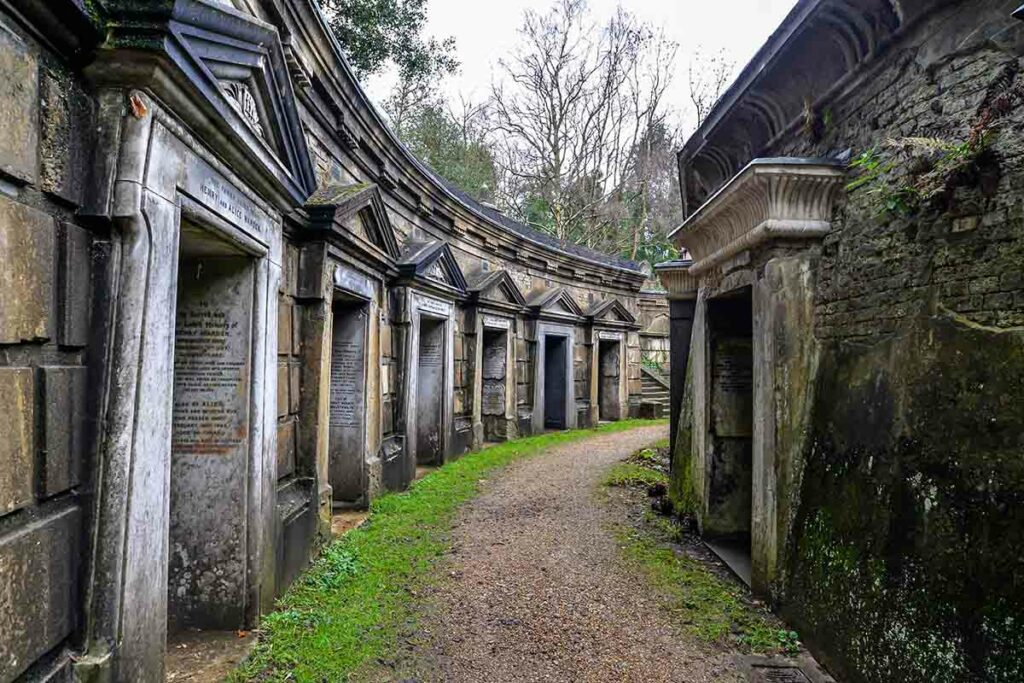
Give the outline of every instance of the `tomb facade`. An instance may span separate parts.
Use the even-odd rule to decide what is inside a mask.
[[[638,297],[645,276],[637,264],[560,243],[468,198],[410,155],[371,106],[312,0],[269,2],[12,0],[0,4],[0,111],[11,124],[0,129],[0,402],[0,428],[13,437],[0,446],[0,583],[18,588],[0,600],[0,683],[22,679],[161,680],[166,650],[184,629],[252,630],[327,538],[334,509],[367,506],[380,492],[408,487],[419,463],[442,464],[476,447],[545,429],[545,396],[559,429],[590,424],[598,408],[594,325],[621,333],[619,416],[626,417],[639,399]],[[613,299],[623,311],[610,327],[588,315]],[[545,358],[550,356],[557,386],[545,393]]]
[[[1016,2],[849,2],[799,2],[678,155],[685,220],[673,236],[687,258],[657,267],[670,301],[673,426],[671,493],[678,508],[694,514],[707,540],[748,576],[753,588],[787,617],[830,671],[843,680],[932,681],[939,671],[951,680],[996,680],[1020,677],[1019,624],[1024,604],[1013,583],[1024,567],[1018,552],[1021,523],[1019,468],[1001,455],[1016,450],[1022,431],[1021,280],[1017,275],[1024,236],[1018,191],[1021,106],[1018,64],[1024,52]],[[983,478],[986,496],[971,493]],[[953,148],[967,155],[959,166]]]

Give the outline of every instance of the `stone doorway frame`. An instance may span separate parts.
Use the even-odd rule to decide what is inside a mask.
[[[406,457],[408,466],[414,475],[417,459],[417,395],[421,320],[425,318],[442,321],[444,328],[443,336],[445,344],[441,409],[442,414],[440,434],[440,464],[447,462],[453,437],[454,395],[454,353],[455,307],[454,303],[428,296],[411,289],[407,289],[407,311],[409,322],[405,351],[404,405]]]
[[[538,320],[536,324],[536,353],[534,365],[533,430],[536,434],[544,433],[545,429],[545,366],[548,337],[565,337],[566,384],[565,389],[565,429],[569,430],[577,428],[577,414],[575,397],[574,354],[576,342],[576,334],[575,327]]]
[[[629,412],[627,337],[627,332],[602,329],[594,329],[591,347],[590,378],[590,400],[592,408],[592,422],[595,427],[600,420],[606,420],[610,419],[602,415],[600,408],[601,356],[600,352],[601,342],[610,342],[619,344],[618,414],[613,421],[625,419]]]
[[[336,307],[359,308],[365,317],[362,328],[363,354],[363,370],[362,374],[363,392],[362,418],[360,427],[362,451],[359,455],[361,474],[361,499],[351,502],[357,506],[363,505],[380,487],[381,474],[377,455],[371,445],[369,423],[371,401],[379,401],[379,382],[372,381],[371,368],[379,364],[379,350],[373,348],[372,340],[376,338],[373,329],[378,316],[374,302],[376,289],[373,280],[342,264],[334,264],[332,294],[329,308],[331,317],[328,352],[328,366],[325,372],[329,386],[332,378],[334,332],[336,320]],[[332,454],[330,434],[331,428],[331,410],[328,404],[327,417],[327,482],[330,486],[330,471]],[[371,398],[371,391],[376,386],[378,390]],[[331,504],[335,503],[332,485]]]
[[[475,337],[478,341],[475,345],[473,395],[473,413],[474,449],[482,447],[484,440],[483,411],[483,363],[485,331],[505,333],[506,346],[505,405],[506,435],[509,440],[516,438],[518,434],[516,379],[516,355],[515,351],[516,321],[514,317],[478,312],[475,323]]]
[[[743,287],[752,288],[753,348],[753,419],[751,553],[753,591],[766,596],[784,561],[785,540],[795,515],[794,498],[801,468],[818,351],[814,335],[814,291],[820,242],[831,230],[832,213],[846,178],[844,165],[818,159],[778,158],[754,160],[714,195],[669,236],[690,254],[693,262],[677,262],[659,271],[671,298],[684,302],[696,292],[686,390],[692,398],[689,414],[679,416],[680,436],[688,425],[690,444],[677,442],[672,466],[683,456],[696,490],[699,518],[707,513],[709,396],[708,300]]]
[[[276,413],[263,397],[276,395],[276,318],[282,244],[280,216],[191,138],[184,128],[145,93],[113,90],[101,94],[101,134],[112,154],[103,161],[111,170],[84,213],[110,217],[115,227],[113,285],[117,294],[110,303],[112,343],[104,390],[103,429],[98,446],[100,477],[95,503],[84,653],[76,665],[82,676],[109,676],[111,680],[162,680],[167,627],[167,568],[174,342],[178,248],[182,219],[235,245],[253,259],[254,295],[252,314],[248,488],[246,498],[247,547],[244,614],[247,627],[256,625],[260,612],[272,607],[274,596],[273,511],[276,505]]]

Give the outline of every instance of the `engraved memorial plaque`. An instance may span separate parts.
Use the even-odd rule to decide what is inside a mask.
[[[365,385],[366,343],[368,314],[366,304],[352,306],[337,306],[334,310],[331,353],[329,426],[330,478],[334,500],[340,502],[357,502],[363,494],[363,471],[364,467],[366,394]]]

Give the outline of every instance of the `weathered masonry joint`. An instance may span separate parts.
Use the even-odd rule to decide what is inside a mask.
[[[3,0],[0,10],[0,354],[0,680],[161,681],[168,647],[190,630],[250,630],[309,562],[337,510],[366,507],[381,492],[406,488],[420,466],[441,465],[487,443],[638,415],[642,407],[641,355],[668,353],[659,295],[640,293],[646,275],[633,263],[559,243],[465,197],[411,156],[379,119],[348,67],[315,4],[307,0],[276,2]]]

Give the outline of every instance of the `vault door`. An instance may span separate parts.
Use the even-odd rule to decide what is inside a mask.
[[[544,373],[544,425],[546,429],[566,429],[566,389],[569,379],[566,374],[568,346],[566,337],[552,336],[547,336],[545,342]]]
[[[616,421],[621,419],[620,390],[621,375],[620,364],[620,342],[616,340],[600,340],[599,344],[598,365],[598,388],[599,420],[605,420]]]
[[[179,270],[175,333],[172,445],[170,492],[168,618],[171,632],[185,628],[232,629],[245,628],[247,572],[247,480],[249,473],[252,334],[255,262],[205,234],[183,226]]]
[[[484,329],[483,334],[482,403],[482,416],[485,441],[502,441],[508,438],[508,424],[506,418],[506,393],[507,371],[508,333],[504,331],[490,330]]]
[[[426,465],[437,465],[443,461],[443,403],[445,388],[444,376],[446,349],[445,344],[445,321],[425,317],[420,319],[416,391],[416,450],[417,464]]]
[[[332,335],[330,386],[329,453],[329,475],[334,505],[339,506],[358,504],[363,502],[367,487],[365,467],[366,435],[366,347],[368,320],[368,304],[360,302],[339,302],[334,305]]]
[[[751,290],[747,288],[733,295],[708,302],[710,330],[710,376],[711,396],[708,484],[708,513],[704,521],[704,534],[714,541],[713,547],[737,573],[749,583],[752,511],[753,389],[753,357]]]

